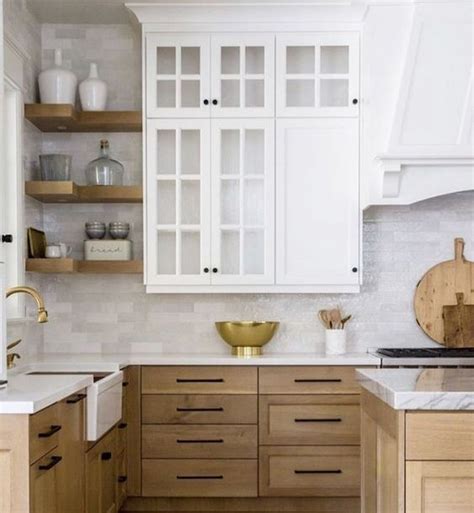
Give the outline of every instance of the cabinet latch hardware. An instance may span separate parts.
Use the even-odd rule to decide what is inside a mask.
[[[61,425],[51,425],[49,431],[40,433],[38,435],[39,438],[48,438],[52,436],[56,433],[60,431],[62,427]]]
[[[297,383],[339,383],[343,381],[340,379],[295,379],[294,382]]]
[[[106,461],[107,461],[111,460],[112,456],[112,453],[110,452],[103,452],[101,455],[101,460]]]
[[[193,379],[177,378],[175,383],[223,383],[225,379],[219,378],[214,378],[216,379],[211,378],[207,379]]]
[[[327,423],[340,422],[343,420],[340,418],[329,418],[323,419],[307,418],[296,418],[295,417],[294,422],[299,423]]]
[[[39,465],[39,470],[49,470],[58,464],[62,459],[62,457],[60,456],[51,456],[51,462],[45,465]]]
[[[187,475],[178,475],[177,474],[176,479],[181,480],[219,480],[224,479],[224,475],[209,475],[205,476]]]
[[[192,440],[188,440],[178,439],[177,438],[176,443],[181,444],[219,444],[224,443],[224,439],[204,439],[200,440],[198,439]]]
[[[213,408],[212,407],[208,408],[191,408],[177,407],[176,410],[178,412],[223,412],[225,408],[221,407],[217,407]]]
[[[294,470],[295,475],[296,474],[342,474],[342,470],[338,469],[336,470]]]
[[[13,241],[13,235],[11,234],[2,234],[2,243],[12,243]]]

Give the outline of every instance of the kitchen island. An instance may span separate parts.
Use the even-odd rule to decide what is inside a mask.
[[[361,387],[361,439],[362,483],[361,500],[363,513],[472,513],[474,509],[474,369],[366,369],[356,371]]]

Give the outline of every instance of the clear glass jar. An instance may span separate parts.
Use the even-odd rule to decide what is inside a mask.
[[[100,157],[87,164],[85,171],[87,183],[89,185],[123,185],[124,166],[119,162],[109,157],[109,144],[108,140],[100,140]]]

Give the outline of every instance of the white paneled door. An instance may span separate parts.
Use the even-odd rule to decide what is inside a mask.
[[[274,35],[233,34],[213,35],[211,39],[211,75],[212,107],[211,116],[216,117],[272,117],[274,113],[274,51],[275,39]]]
[[[276,136],[277,157],[276,176],[277,223],[276,242],[277,270],[275,283],[283,285],[313,284],[332,285],[357,285],[359,281],[359,233],[358,118],[316,118],[312,119],[283,119],[277,121]]]
[[[146,213],[147,217],[146,268],[146,282],[150,284],[185,285],[210,284],[210,159],[209,120],[189,119],[164,119],[160,120],[149,120],[147,124],[147,182]]]
[[[239,285],[270,284],[274,282],[274,121],[263,119],[240,119],[226,120],[212,120],[212,284]]]
[[[146,94],[147,118],[176,117],[188,118],[199,117],[208,117],[210,110],[210,36],[198,34],[151,34],[146,36]]]
[[[356,33],[323,33],[313,34],[305,34],[277,35],[276,44],[276,90],[277,116],[293,117],[338,116],[359,116],[359,39]]]

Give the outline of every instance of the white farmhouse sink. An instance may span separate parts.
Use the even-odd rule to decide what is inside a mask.
[[[77,372],[74,371],[70,372],[46,371],[45,370],[28,372],[27,375],[93,375],[94,380],[93,384],[87,387],[86,409],[87,441],[96,441],[120,420],[122,413],[122,391],[123,371],[107,372],[89,372],[85,371]]]

